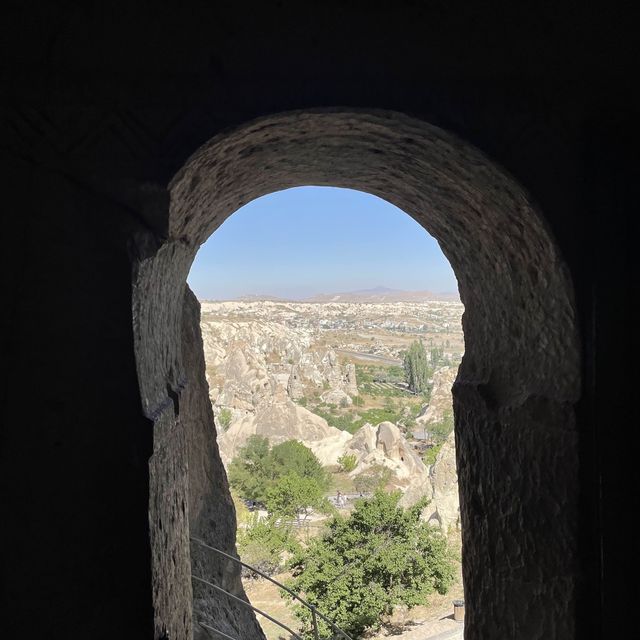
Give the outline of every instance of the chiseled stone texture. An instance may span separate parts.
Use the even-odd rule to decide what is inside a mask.
[[[454,390],[458,467],[464,540],[463,565],[467,603],[466,638],[572,638],[576,583],[578,472],[573,406],[579,395],[579,354],[571,285],[554,243],[527,193],[497,166],[471,146],[438,128],[396,113],[320,110],[285,114],[265,118],[218,137],[201,147],[172,181],[168,239],[143,270],[147,309],[139,315],[144,334],[160,337],[178,322],[175,287],[183,286],[191,260],[200,244],[233,212],[248,201],[270,192],[307,183],[360,189],[386,199],[408,213],[436,237],[457,274],[461,297],[466,309],[463,321],[467,349]],[[144,366],[152,375],[144,394],[151,399],[164,391],[163,383],[183,369],[168,333],[155,359]]]
[[[155,637],[189,639],[192,635],[192,616],[191,612],[192,594],[190,581],[189,528],[187,509],[188,483],[187,478],[187,453],[184,427],[175,418],[173,403],[155,420],[154,451],[149,463],[151,485],[155,488],[150,497],[149,514],[151,537]]]
[[[205,376],[205,364],[200,325],[200,305],[188,287],[185,292],[182,321],[182,358],[187,375],[185,388],[180,397],[181,424],[187,440],[189,465],[189,523],[191,535],[231,555],[236,555],[235,538],[236,523],[234,505],[229,493],[225,470],[219,455],[213,414]],[[250,609],[195,581],[193,585],[194,633],[196,640],[210,636],[197,622],[202,621],[234,638],[251,640],[265,637]],[[239,597],[246,599],[240,576],[240,565],[192,543],[191,552],[193,574],[217,584]]]

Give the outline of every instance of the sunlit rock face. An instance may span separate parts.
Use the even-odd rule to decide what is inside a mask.
[[[293,439],[298,440],[313,450],[318,450],[320,461],[326,465],[335,464],[342,451],[342,445],[351,438],[351,434],[329,426],[325,420],[293,402],[285,396],[259,405],[254,412],[247,413],[241,420],[235,422],[219,438],[221,457],[227,465],[232,460],[251,435],[267,437],[272,445]],[[335,442],[336,447],[329,447],[327,442]]]
[[[423,517],[429,521],[437,523],[445,531],[460,529],[460,508],[458,480],[456,464],[455,437],[453,431],[444,443],[429,471],[429,480],[432,492],[430,497],[431,501],[423,513]]]
[[[452,396],[452,388],[457,375],[457,367],[443,367],[434,372],[431,382],[432,386],[429,403],[422,414],[416,419],[416,423],[422,427],[442,420],[447,412],[451,415],[453,401]]]

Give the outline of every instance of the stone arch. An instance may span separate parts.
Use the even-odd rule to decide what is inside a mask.
[[[267,117],[217,136],[196,151],[172,181],[168,237],[137,263],[134,275],[134,330],[142,400],[146,415],[156,421],[156,444],[151,464],[151,529],[157,596],[156,615],[167,618],[161,625],[178,629],[180,615],[161,585],[170,578],[177,584],[188,575],[188,524],[171,515],[176,533],[172,540],[154,530],[155,512],[166,515],[167,504],[187,492],[186,448],[178,425],[187,418],[181,397],[187,375],[180,338],[186,277],[197,249],[226,218],[248,201],[281,189],[308,184],[347,187],[378,195],[404,210],[435,237],[455,270],[465,311],[463,322],[466,352],[453,388],[463,536],[463,568],[467,606],[466,638],[549,635],[572,638],[577,584],[578,449],[573,408],[580,390],[580,355],[571,280],[543,218],[523,188],[479,151],[442,129],[398,113],[332,109],[286,113]],[[180,572],[166,559],[177,551],[184,564]],[[183,595],[187,602],[191,588],[185,584]],[[168,455],[170,447],[183,453]]]

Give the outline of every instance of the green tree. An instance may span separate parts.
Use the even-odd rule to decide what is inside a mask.
[[[443,416],[441,420],[425,426],[425,430],[427,431],[435,445],[441,445],[453,430],[454,426],[454,421],[453,414],[451,409],[448,409],[443,412]]]
[[[273,481],[277,481],[280,477],[293,474],[301,477],[314,479],[322,492],[328,491],[331,485],[331,476],[323,467],[318,459],[312,451],[297,440],[289,440],[274,446],[271,451],[267,462]]]
[[[326,513],[330,512],[331,507],[316,479],[312,477],[303,477],[293,472],[278,479],[267,491],[266,505],[270,515],[283,518],[295,518],[298,522],[306,520],[311,510],[317,510]]]
[[[434,369],[440,365],[445,364],[444,359],[444,350],[443,346],[437,347],[438,346],[431,348],[430,353],[430,358],[431,364]]]
[[[243,499],[265,502],[267,488],[270,483],[271,477],[269,455],[269,438],[257,435],[251,435],[244,446],[240,448],[238,455],[229,465],[228,476],[231,487],[235,489]]]
[[[348,473],[352,471],[356,468],[357,464],[357,458],[355,454],[348,454],[346,453],[339,457],[337,461],[340,466],[342,471]]]
[[[429,366],[426,351],[421,341],[414,341],[404,356],[403,363],[406,381],[410,390],[414,393],[421,393],[427,389],[429,376],[431,372]]]
[[[251,435],[229,466],[228,478],[231,485],[243,499],[252,500],[265,503],[269,490],[283,477],[289,475],[313,479],[321,492],[326,492],[331,486],[331,475],[326,471],[311,450],[298,441],[292,440],[276,445],[270,449],[269,441],[265,436]]]
[[[238,551],[243,561],[268,575],[272,575],[282,569],[284,564],[283,559],[286,553],[293,553],[299,551],[299,546],[292,526],[279,522],[276,516],[272,516],[267,520],[259,520],[255,517],[250,525],[238,531],[237,540]],[[243,577],[258,577],[258,574],[247,569],[243,569]]]
[[[366,628],[379,628],[382,616],[391,614],[395,606],[402,604],[411,607],[425,603],[427,596],[435,590],[442,594],[446,593],[454,578],[452,559],[445,538],[435,529],[420,520],[420,514],[427,501],[423,500],[407,510],[399,506],[400,492],[388,494],[378,491],[372,499],[358,501],[351,515],[347,518],[335,516],[324,534],[299,551],[292,560],[293,578],[288,585],[296,592],[303,592],[309,602],[330,616],[335,623],[354,638],[361,637]],[[308,638],[312,638],[311,615],[307,609],[294,605],[294,613],[302,622],[303,632]],[[327,638],[331,631],[321,622],[320,634]]]
[[[252,514],[234,489],[232,488],[230,492],[232,500],[234,505],[236,517],[236,528],[247,526],[252,520]]]

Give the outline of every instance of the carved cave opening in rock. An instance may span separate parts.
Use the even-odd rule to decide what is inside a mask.
[[[330,504],[344,515],[351,514],[358,496],[373,497],[372,484],[381,480],[385,492],[400,491],[400,505],[406,509],[425,497],[429,500],[421,519],[447,538],[454,558],[460,555],[460,525],[451,388],[464,352],[461,318],[464,308],[458,297],[456,277],[436,241],[412,218],[381,198],[349,189],[305,186],[264,195],[235,211],[198,250],[187,283],[200,302],[200,322],[209,394],[215,418],[217,443],[234,499],[238,524],[237,550],[241,559],[284,581],[285,564],[265,542],[265,526],[284,532],[304,545],[321,534],[331,519]],[[296,519],[290,512],[281,520],[270,512],[267,485],[288,486],[258,473],[273,458],[263,459],[256,472],[246,475],[238,457],[250,441],[256,455],[265,437],[270,448],[295,440],[309,448],[331,481],[317,477],[327,502],[311,501]],[[280,620],[295,629],[299,623],[281,597],[277,586],[244,570],[244,586],[250,600],[267,612],[277,611]],[[454,579],[448,594],[409,614],[410,619],[427,618],[432,631],[460,627],[449,618],[452,600],[463,597],[458,559],[452,560]],[[410,391],[403,367],[403,356],[413,345],[424,358],[420,390]],[[280,638],[281,628],[259,615],[260,625],[270,638]],[[210,596],[196,574],[193,587],[196,603]],[[347,581],[363,558],[343,560],[352,568],[339,578]],[[343,455],[354,459],[353,469],[344,469],[339,461]],[[374,559],[387,547],[372,543]],[[332,611],[331,605],[315,602],[321,612]],[[301,469],[289,467],[297,478]],[[250,542],[250,532],[261,540]],[[204,616],[195,611],[194,621]]]
[[[580,577],[576,568],[578,481],[577,446],[573,407],[579,394],[580,366],[572,287],[560,255],[540,213],[525,191],[508,175],[474,148],[439,128],[397,113],[326,110],[289,113],[268,117],[217,137],[196,151],[172,182],[168,238],[138,263],[134,277],[134,332],[143,408],[155,423],[154,453],[151,460],[150,517],[157,633],[188,638],[192,620],[191,560],[195,568],[206,561],[189,551],[189,535],[204,533],[221,549],[234,551],[233,509],[213,436],[212,415],[205,380],[197,304],[185,288],[186,277],[197,249],[237,208],[263,194],[306,184],[346,187],[381,197],[409,214],[437,239],[456,273],[465,310],[463,321],[466,349],[454,388],[455,426],[461,506],[467,638],[498,637],[506,630],[553,629],[558,637],[572,637],[575,623],[573,615]],[[212,600],[205,604],[219,628],[242,637],[261,637],[254,620],[241,609]],[[238,571],[224,562],[207,561],[206,572],[227,589],[242,594]],[[168,390],[172,402],[162,404]]]

